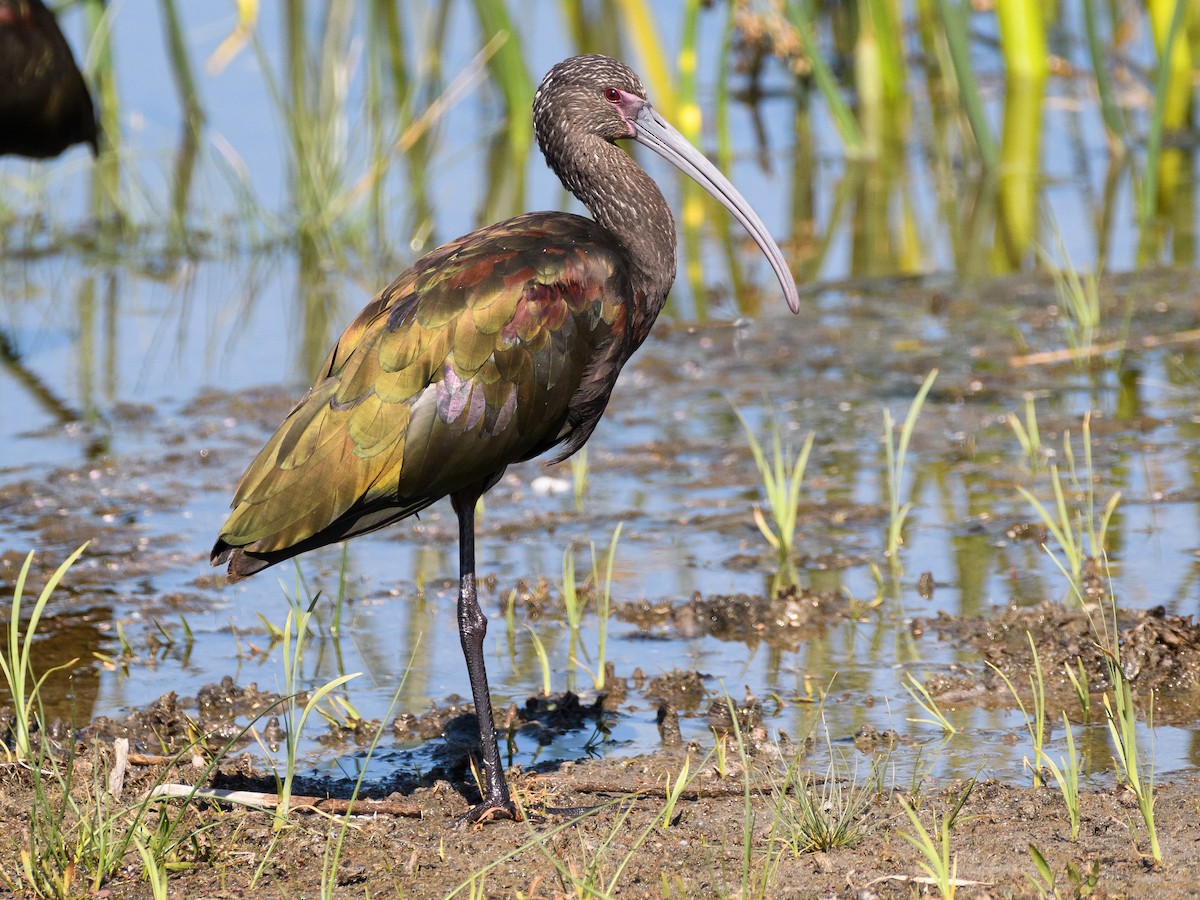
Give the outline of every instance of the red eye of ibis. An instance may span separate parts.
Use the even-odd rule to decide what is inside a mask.
[[[608,101],[614,103],[618,102],[620,100],[621,94],[618,89],[611,87],[605,90],[605,96]]]

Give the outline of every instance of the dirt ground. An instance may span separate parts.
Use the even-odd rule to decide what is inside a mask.
[[[85,824],[66,814],[63,846],[80,848],[106,818],[117,836],[133,833],[166,849],[170,897],[321,896],[323,878],[335,897],[839,897],[936,897],[900,798],[915,806],[930,833],[960,804],[949,840],[958,897],[1200,897],[1200,777],[1192,772],[1157,778],[1154,811],[1163,862],[1155,863],[1133,791],[1121,785],[1082,793],[1080,836],[1072,841],[1064,800],[1056,788],[914,778],[902,784],[887,764],[889,749],[909,735],[861,734],[846,742],[838,777],[825,781],[828,765],[808,762],[811,745],[769,737],[758,702],[750,696],[737,708],[739,743],[730,738],[724,758],[679,740],[678,715],[703,716],[716,734],[732,734],[732,714],[708,699],[697,673],[679,672],[653,679],[617,678],[609,695],[586,704],[572,695],[536,699],[498,714],[502,730],[527,736],[583,728],[622,713],[627,697],[658,698],[663,750],[639,757],[550,763],[508,776],[527,820],[455,827],[470,803],[473,719],[469,707],[450,705],[392,722],[394,738],[430,741],[435,764],[421,776],[370,787],[346,814],[352,783],[297,782],[296,794],[334,800],[292,814],[289,826],[275,833],[270,812],[193,797],[146,801],[147,793],[164,783],[274,794],[275,780],[252,755],[236,721],[253,720],[279,698],[225,679],[186,700],[169,694],[123,721],[99,719],[75,735],[74,755],[61,750],[35,767],[10,763],[0,767],[0,872],[19,885],[24,853],[74,879],[69,896],[152,897],[136,847],[128,845],[113,873],[93,891],[83,865],[73,869],[36,841],[67,780]],[[913,621],[914,636],[972,647],[996,664],[928,685],[945,707],[1012,703],[999,672],[1024,685],[1034,664],[1028,633],[1045,672],[1061,671],[1064,659],[1080,658],[1091,691],[1105,691],[1103,656],[1088,635],[1087,615],[1054,604],[984,616]],[[1183,720],[1196,708],[1200,631],[1190,620],[1153,611],[1118,615],[1122,666],[1139,697],[1155,696],[1156,715]],[[850,845],[817,852],[805,849],[796,824],[805,807],[802,793],[830,820],[844,809],[857,837]],[[655,621],[722,623],[711,598],[654,614]],[[1079,704],[1065,677],[1047,680],[1048,706]],[[821,598],[790,595],[757,604],[764,619],[771,604],[821,610]],[[686,764],[690,782],[669,813],[667,791]],[[267,742],[280,739],[279,722],[260,716],[257,724]],[[201,731],[223,754],[188,750]],[[119,740],[129,740],[130,757],[123,767],[114,752]],[[125,774],[119,801],[111,794],[114,771]],[[1051,878],[1039,873],[1031,847],[1045,860]],[[51,733],[59,747],[70,746],[71,734]],[[743,612],[749,598],[724,598]],[[833,603],[824,612],[834,619],[845,611]],[[843,778],[857,772],[857,792]]]
[[[177,845],[169,883],[172,897],[319,896],[327,857],[345,831],[331,895],[341,897],[525,896],[546,898],[587,895],[572,879],[627,897],[912,897],[937,892],[924,881],[919,852],[901,835],[913,832],[893,789],[871,794],[856,822],[863,837],[854,847],[798,854],[778,840],[777,791],[756,775],[748,795],[736,763],[721,778],[711,765],[699,773],[664,828],[663,784],[679,772],[684,750],[631,759],[590,761],[514,778],[514,789],[531,810],[541,804],[610,804],[584,817],[531,815],[526,822],[496,822],[469,830],[452,827],[468,804],[446,781],[391,800],[390,811],[349,816],[316,811],[294,814],[292,826],[274,836],[270,813],[201,802],[166,801],[143,816],[148,831],[174,824]],[[1062,800],[1051,787],[1037,790],[990,782],[976,783],[959,814],[951,843],[961,897],[1036,896],[1037,873],[1028,848],[1033,844],[1052,867],[1061,896],[1196,897],[1200,861],[1200,820],[1195,776],[1159,783],[1155,808],[1164,863],[1152,863],[1133,797],[1121,788],[1083,795],[1080,838],[1071,842]],[[0,864],[11,878],[29,838],[34,779],[29,769],[8,765],[0,771],[6,801],[0,831]],[[79,896],[153,897],[136,853],[131,848],[117,872],[96,893],[77,883]],[[171,774],[156,766],[131,766],[121,804],[133,807],[152,785],[188,778],[187,766]],[[917,798],[927,828],[933,812],[942,817],[966,788],[965,784],[928,785]],[[79,797],[94,789],[97,757],[86,751],[77,758],[74,791]],[[610,801],[629,794],[639,797],[623,808]]]

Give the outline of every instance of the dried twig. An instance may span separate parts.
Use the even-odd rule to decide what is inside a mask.
[[[405,817],[420,818],[423,814],[422,808],[416,804],[388,799],[376,799],[362,798],[353,800],[304,796],[293,796],[290,800],[290,807],[298,811],[317,811],[337,815],[349,812],[360,815],[384,814]],[[265,809],[274,809],[280,802],[276,794],[251,791],[194,787],[190,785],[169,783],[156,786],[150,793],[151,797],[211,800],[222,803]]]
[[[1093,357],[1126,349],[1133,341],[1110,341],[1079,349],[1066,348],[1032,353],[1009,357],[1009,365],[1015,367],[1052,364],[1070,361],[1085,357]],[[1191,329],[1166,335],[1152,335],[1144,336],[1135,342],[1143,349],[1152,349],[1163,346],[1200,341],[1200,329]]]

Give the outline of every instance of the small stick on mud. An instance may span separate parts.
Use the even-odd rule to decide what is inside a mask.
[[[123,791],[128,760],[129,739],[121,737],[114,740],[114,761],[112,770],[109,775],[107,787],[109,793],[113,798],[120,800]]]
[[[1113,341],[1094,344],[1089,347],[1077,349],[1066,348],[1014,356],[1010,356],[1008,361],[1010,366],[1017,367],[1051,364],[1069,361],[1079,357],[1092,357],[1127,348],[1130,342],[1122,341]],[[1168,345],[1200,341],[1200,329],[1192,329],[1165,335],[1146,335],[1139,340],[1142,349],[1151,349]]]
[[[361,815],[383,814],[401,817],[422,818],[423,809],[416,804],[387,799],[376,799],[362,798],[354,800],[305,796],[293,796],[290,801],[291,807],[298,811],[318,811],[336,815],[350,813]],[[159,785],[152,789],[149,796],[155,797],[210,800],[222,803],[272,809],[279,804],[278,795],[251,791],[194,787],[190,785],[169,783]]]
[[[171,756],[155,754],[135,753],[129,753],[127,759],[129,765],[147,766],[170,765],[182,762],[182,758],[178,756]],[[199,754],[193,754],[190,759],[191,765],[195,768],[204,768],[205,762]]]
[[[630,794],[653,799],[665,799],[667,795],[666,788],[660,784],[651,784],[633,785],[602,781],[580,781],[564,779],[560,781],[556,779],[541,776],[531,780],[533,785],[539,787],[545,786],[550,788],[569,792],[592,793]],[[678,799],[693,801],[703,798],[740,797],[744,795],[744,786],[716,786],[689,789],[680,794]]]

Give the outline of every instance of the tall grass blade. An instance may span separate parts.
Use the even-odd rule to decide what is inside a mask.
[[[31,751],[30,737],[35,705],[39,704],[39,692],[47,677],[55,671],[73,664],[74,660],[49,670],[36,679],[31,669],[31,653],[40,620],[50,599],[68,570],[79,558],[90,543],[86,541],[58,567],[48,580],[33,605],[23,633],[21,629],[21,609],[26,581],[34,556],[33,550],[28,553],[17,577],[8,614],[6,646],[0,656],[0,669],[13,704],[13,746],[11,750],[18,758],[29,758]]]

